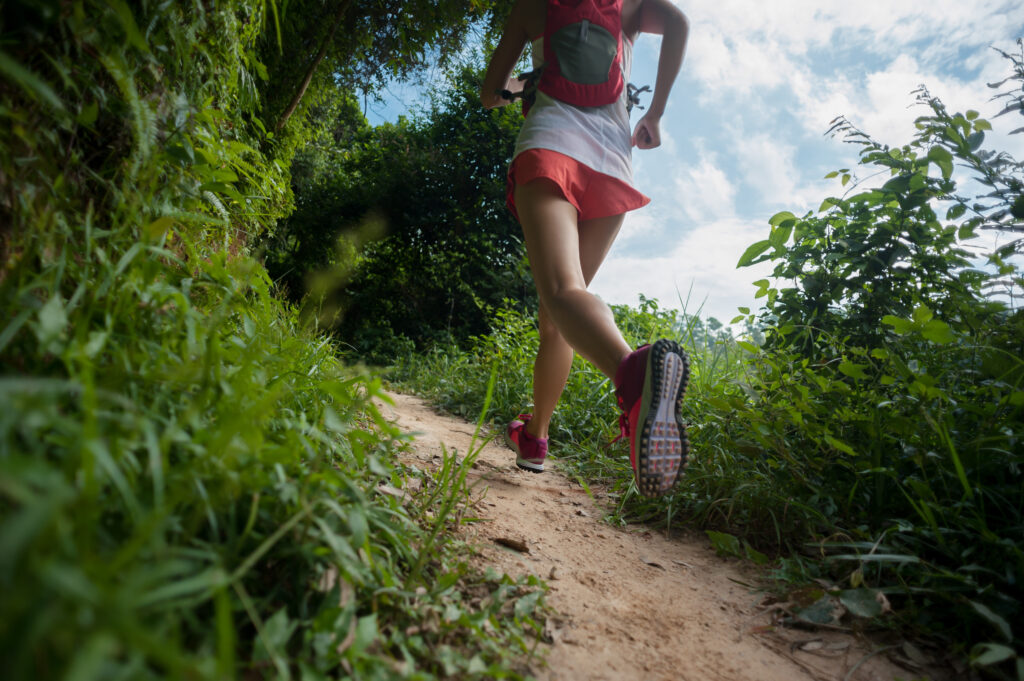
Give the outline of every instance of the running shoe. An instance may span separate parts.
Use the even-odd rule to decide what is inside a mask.
[[[531,472],[540,473],[544,471],[544,462],[547,452],[548,440],[535,437],[526,431],[526,425],[532,416],[528,414],[521,414],[517,419],[508,424],[504,434],[506,444],[517,454],[516,463],[518,467]]]
[[[641,493],[647,496],[660,496],[670,491],[687,463],[689,443],[681,412],[681,405],[689,377],[689,359],[678,344],[670,340],[662,339],[651,345],[643,346],[624,359],[616,377],[618,405],[623,410],[620,419],[621,437],[629,437],[630,459],[637,485]]]

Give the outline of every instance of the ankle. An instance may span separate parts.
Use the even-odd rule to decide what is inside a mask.
[[[537,418],[531,418],[526,424],[524,430],[533,438],[541,440],[546,440],[548,437],[548,432],[547,423],[541,423]]]
[[[644,345],[624,357],[620,362],[613,380],[618,404],[624,411],[628,411],[637,400],[641,398],[647,355],[650,345]]]

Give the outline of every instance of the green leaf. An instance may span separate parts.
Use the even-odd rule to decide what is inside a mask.
[[[839,615],[841,611],[835,598],[829,594],[825,594],[816,601],[807,607],[796,610],[794,614],[799,619],[809,623],[831,625],[837,623]]]
[[[829,444],[834,448],[851,456],[857,456],[856,451],[851,446],[829,435],[825,435],[824,438],[828,444]]]
[[[64,333],[68,323],[68,319],[63,301],[59,293],[49,299],[39,310],[39,325],[37,331],[37,336],[41,345],[49,352],[56,354],[60,350],[58,344]]]
[[[972,664],[976,666],[991,666],[1016,657],[1016,651],[1011,647],[999,644],[991,643],[984,643],[976,645],[972,651]]]
[[[14,60],[5,53],[0,50],[0,73],[19,86],[33,98],[44,103],[62,113],[65,109],[63,103],[53,90],[46,82]]]
[[[996,627],[1002,635],[1008,641],[1013,641],[1012,631],[1010,625],[1007,620],[993,611],[985,604],[975,601],[969,601],[970,605],[984,618]]]
[[[901,175],[891,179],[884,184],[881,189],[884,192],[889,192],[897,194],[902,194],[908,191],[911,177],[905,175]]]
[[[3,329],[0,333],[0,351],[2,351],[18,332],[34,311],[30,308],[25,308],[18,313]]]
[[[747,558],[757,565],[762,566],[767,565],[771,562],[768,556],[753,548],[748,542],[744,541],[743,544],[746,555]]]
[[[886,315],[882,317],[882,323],[889,325],[894,327],[893,331],[899,335],[904,335],[908,333],[912,330],[914,325],[911,321],[891,315]]]
[[[973,152],[978,150],[984,141],[985,135],[984,131],[976,131],[967,138],[967,142],[969,149]]]
[[[1010,212],[1013,217],[1017,219],[1024,219],[1024,194],[1016,198],[1010,208]]]
[[[91,127],[97,119],[98,115],[98,103],[94,101],[83,106],[76,119],[76,122],[86,127]]]
[[[527,594],[518,599],[514,605],[514,613],[517,618],[522,618],[528,615],[532,615],[536,609],[538,601],[542,595],[541,591],[537,590]]]
[[[164,216],[154,221],[145,227],[143,231],[152,240],[156,241],[163,237],[175,222],[174,218],[168,216]]]
[[[742,557],[740,542],[738,538],[730,534],[709,530],[706,533],[717,553],[722,556],[735,557]]]
[[[83,350],[83,351],[87,357],[94,358],[103,348],[106,343],[109,334],[104,331],[93,331],[89,333],[89,338]]]
[[[361,653],[367,649],[378,637],[377,614],[374,613],[360,618],[357,624],[354,642],[350,649],[355,653]]]
[[[850,613],[858,617],[867,618],[873,618],[882,614],[882,606],[878,598],[878,591],[868,588],[859,588],[857,589],[844,590],[839,593],[839,600],[847,609]]]
[[[752,265],[755,259],[773,246],[770,240],[762,240],[750,246],[743,254],[737,264],[737,268]]]
[[[867,366],[854,363],[844,359],[839,365],[839,371],[849,377],[857,379],[865,379],[869,378],[864,370]]]
[[[944,179],[949,179],[953,171],[953,158],[951,153],[943,147],[939,146],[935,146],[930,149],[927,156],[928,160],[938,166]]]
[[[360,506],[356,506],[348,513],[348,523],[354,546],[359,547],[364,545],[368,537],[369,529],[364,508]]]
[[[747,341],[737,341],[737,345],[743,349],[753,354],[758,354],[759,350],[756,345]]]
[[[932,319],[923,326],[922,335],[929,341],[939,344],[948,344],[954,340],[954,335],[948,324],[940,320]]]
[[[828,197],[823,201],[818,210],[819,213],[824,212],[833,207],[841,207],[843,203],[839,199],[832,197]]]
[[[922,304],[917,306],[914,310],[912,315],[913,321],[917,324],[925,324],[933,318],[934,314],[928,307]]]
[[[140,31],[130,8],[123,0],[107,0],[117,15],[122,27],[124,30],[129,43],[144,53],[149,53],[149,48],[144,37]]]
[[[796,220],[796,216],[792,212],[786,211],[782,211],[772,216],[769,220],[769,224],[774,227],[776,227],[788,220]]]
[[[778,227],[772,230],[769,241],[774,248],[779,249],[783,249],[791,234],[793,229],[792,222]]]

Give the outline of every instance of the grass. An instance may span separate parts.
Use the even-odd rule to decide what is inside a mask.
[[[245,244],[288,210],[289,192],[282,163],[240,92],[266,12],[277,5],[216,0],[196,14],[171,4],[142,6],[72,2],[61,13],[17,7],[27,24],[0,62],[5,85],[0,117],[0,176],[13,179],[0,198],[6,227],[0,238],[0,631],[0,655],[9,678],[68,679],[440,679],[525,678],[533,660],[544,607],[542,583],[474,570],[452,530],[464,520],[465,468],[451,455],[438,472],[412,472],[399,462],[408,439],[384,419],[374,399],[381,399],[381,377],[339,361],[336,344],[280,301],[266,272]]]

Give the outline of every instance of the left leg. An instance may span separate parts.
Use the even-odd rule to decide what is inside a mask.
[[[539,308],[539,329],[540,343],[534,367],[533,380],[534,413],[526,428],[527,432],[538,438],[547,438],[550,421],[557,402],[564,389],[573,361],[574,351],[558,330],[542,301]],[[625,216],[621,214],[579,222],[578,226],[579,240],[578,248],[580,264],[585,283],[588,287],[599,269],[622,225]]]

